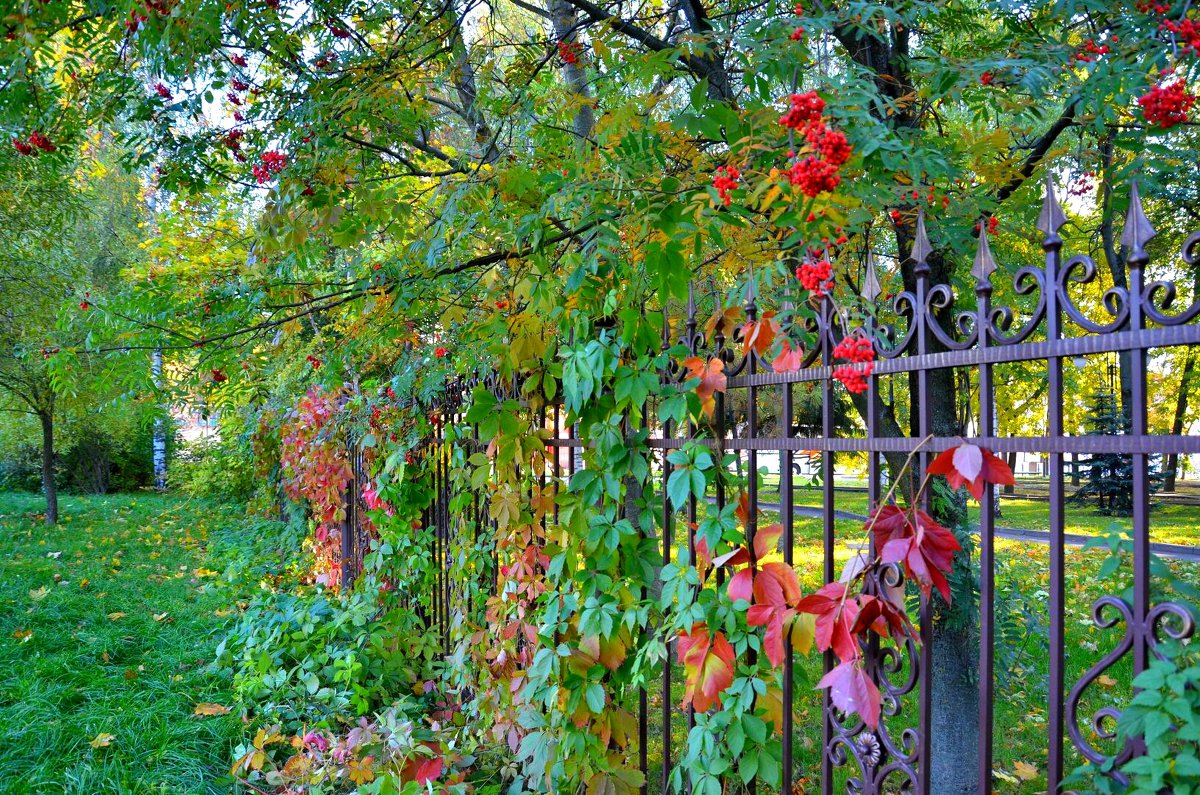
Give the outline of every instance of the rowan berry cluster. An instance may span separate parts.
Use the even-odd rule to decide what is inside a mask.
[[[868,380],[874,369],[875,351],[872,341],[863,334],[854,333],[841,340],[832,352],[835,358],[847,360],[850,364],[840,365],[833,370],[833,378],[839,381],[852,393],[862,393],[868,389]]]
[[[810,121],[819,120],[825,108],[825,103],[813,90],[802,94],[791,94],[788,99],[789,103],[789,109],[779,120],[779,124],[790,129],[799,130]]]
[[[1083,63],[1092,62],[1098,59],[1099,57],[1110,53],[1112,48],[1107,44],[1102,44],[1098,45],[1094,40],[1089,39],[1085,41],[1080,50],[1075,53],[1073,57],[1075,61]],[[1115,36],[1113,42],[1119,41]]]
[[[1166,129],[1189,120],[1188,113],[1197,98],[1187,92],[1184,80],[1180,79],[1165,86],[1154,86],[1148,93],[1137,100],[1146,121],[1161,128]]]
[[[994,75],[990,70],[981,74],[980,79],[980,84],[984,86],[991,85],[994,80]]]
[[[306,362],[315,370],[320,368],[322,363],[320,359],[312,355],[306,355]]]
[[[169,101],[173,98],[173,94],[162,82],[158,82],[153,87],[153,89],[158,96]]]
[[[1155,13],[1161,15],[1169,13],[1171,9],[1171,3],[1167,2],[1159,2],[1156,0],[1140,0],[1134,4],[1136,8],[1140,13]]]
[[[243,55],[235,53],[229,56],[229,61],[236,66],[243,67],[243,68],[248,66],[248,61]]]
[[[1168,20],[1161,23],[1160,29],[1173,34],[1181,40],[1180,50],[1184,54],[1200,55],[1200,24],[1190,18],[1184,18],[1176,21]]]
[[[250,87],[249,83],[233,77],[230,82],[232,88],[237,91],[247,91]]]
[[[326,22],[327,30],[336,38],[343,39],[348,38],[352,35],[350,30],[337,24],[336,21],[330,20]]]
[[[1095,179],[1097,175],[1095,171],[1088,171],[1081,174],[1069,183],[1067,187],[1067,194],[1074,196],[1083,196],[1092,192],[1095,188]]]
[[[434,352],[435,357],[440,358],[445,358],[449,354],[449,350],[444,347],[437,347]]]
[[[989,216],[987,223],[987,231],[989,235],[995,235],[998,230],[999,220],[997,216]],[[976,223],[975,230],[978,233],[982,228],[980,223]]]
[[[713,186],[717,191],[720,198],[725,206],[730,206],[731,202],[730,191],[738,187],[741,174],[736,166],[719,166],[713,178]]]
[[[252,167],[252,172],[258,184],[263,184],[269,181],[271,177],[281,172],[288,164],[288,156],[273,150],[261,153],[260,158],[261,163]]]
[[[558,54],[563,63],[569,65],[574,65],[579,63],[583,48],[579,42],[571,42],[559,41],[557,45]]]
[[[35,131],[28,136],[27,142],[15,137],[11,139],[12,144],[17,151],[22,155],[29,156],[36,156],[38,149],[48,153],[56,151],[57,147],[42,133]]]
[[[833,285],[832,268],[829,261],[823,259],[807,261],[797,268],[795,273],[797,278],[805,289],[811,291],[816,297],[823,297],[830,291]]]

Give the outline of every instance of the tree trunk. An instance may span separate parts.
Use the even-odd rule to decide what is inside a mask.
[[[968,673],[978,669],[976,633],[973,629],[951,628],[940,622],[934,625],[935,633],[930,651],[932,656],[931,691],[933,706],[929,730],[932,738],[932,757],[929,769],[930,791],[936,795],[965,795],[976,792],[979,737],[978,712],[978,690]]]
[[[1193,349],[1189,349],[1185,360],[1170,433],[1176,436],[1182,435],[1188,405],[1188,394],[1191,377],[1195,368],[1195,359]],[[1173,493],[1176,489],[1177,472],[1179,460],[1178,454],[1170,454],[1166,457],[1164,469],[1164,491]]]
[[[58,503],[54,467],[54,421],[52,412],[42,412],[38,414],[42,429],[42,478],[43,490],[46,502],[45,521],[46,525],[56,525],[58,520]]]
[[[153,464],[155,489],[161,492],[166,490],[167,484],[167,452],[166,417],[160,414],[154,418],[153,435]],[[161,348],[154,350],[151,367],[153,383],[157,389],[161,387],[163,360],[163,354]]]
[[[1006,454],[1006,462],[1009,467],[1009,469],[1015,473],[1017,464],[1017,453],[1014,451]],[[1007,495],[1011,495],[1015,493],[1015,483],[1013,484],[1007,484],[1003,486],[1003,493]]]

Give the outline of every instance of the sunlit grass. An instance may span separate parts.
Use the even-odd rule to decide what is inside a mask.
[[[195,717],[192,710],[198,702],[228,702],[222,683],[203,671],[227,619],[217,614],[228,602],[205,563],[204,548],[215,518],[205,507],[153,495],[128,495],[100,498],[64,498],[60,526],[46,529],[35,515],[40,501],[31,495],[0,495],[0,783],[2,791],[40,793],[230,793],[227,762],[232,745],[241,737],[241,722],[235,716]],[[101,734],[113,735],[110,744],[90,744]]]

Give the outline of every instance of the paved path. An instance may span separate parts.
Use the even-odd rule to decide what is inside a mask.
[[[1151,550],[1155,555],[1191,562],[1200,562],[1200,547],[1160,543],[1151,543]],[[1049,531],[1018,528],[998,527],[995,528],[997,537],[1014,540],[1045,544],[1049,543]],[[793,515],[815,518],[823,518],[824,509],[805,506],[793,506]],[[834,511],[835,518],[841,520],[865,522],[868,517],[854,513],[838,510]],[[1083,546],[1092,536],[1070,533],[1064,535],[1067,544],[1074,546]],[[759,502],[759,509],[778,512],[782,506],[777,502]]]

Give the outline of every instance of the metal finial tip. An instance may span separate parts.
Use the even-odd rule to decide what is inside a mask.
[[[924,208],[919,208],[917,217],[916,234],[913,244],[911,255],[912,259],[915,263],[925,263],[928,257],[932,252],[932,247],[929,241],[926,229]]]
[[[862,296],[867,303],[873,303],[882,292],[881,286],[878,279],[874,258],[870,249],[868,249],[866,255],[864,267],[864,273],[862,289]]]
[[[1056,197],[1052,178],[1048,173],[1045,180],[1044,202],[1035,227],[1048,236],[1056,236],[1059,229],[1066,223],[1067,219]]]
[[[1157,233],[1145,215],[1136,180],[1132,182],[1130,200],[1123,231],[1120,242],[1134,252],[1142,252],[1145,246]]]
[[[977,250],[974,260],[972,274],[976,279],[979,286],[990,285],[990,277],[997,267],[988,243],[988,236],[986,223],[981,223]]]
[[[696,308],[695,299],[694,284],[689,280],[688,289],[688,300],[687,309],[689,316],[694,315]]]
[[[748,281],[745,293],[745,301],[748,306],[754,304],[756,300],[756,280],[752,272]]]

